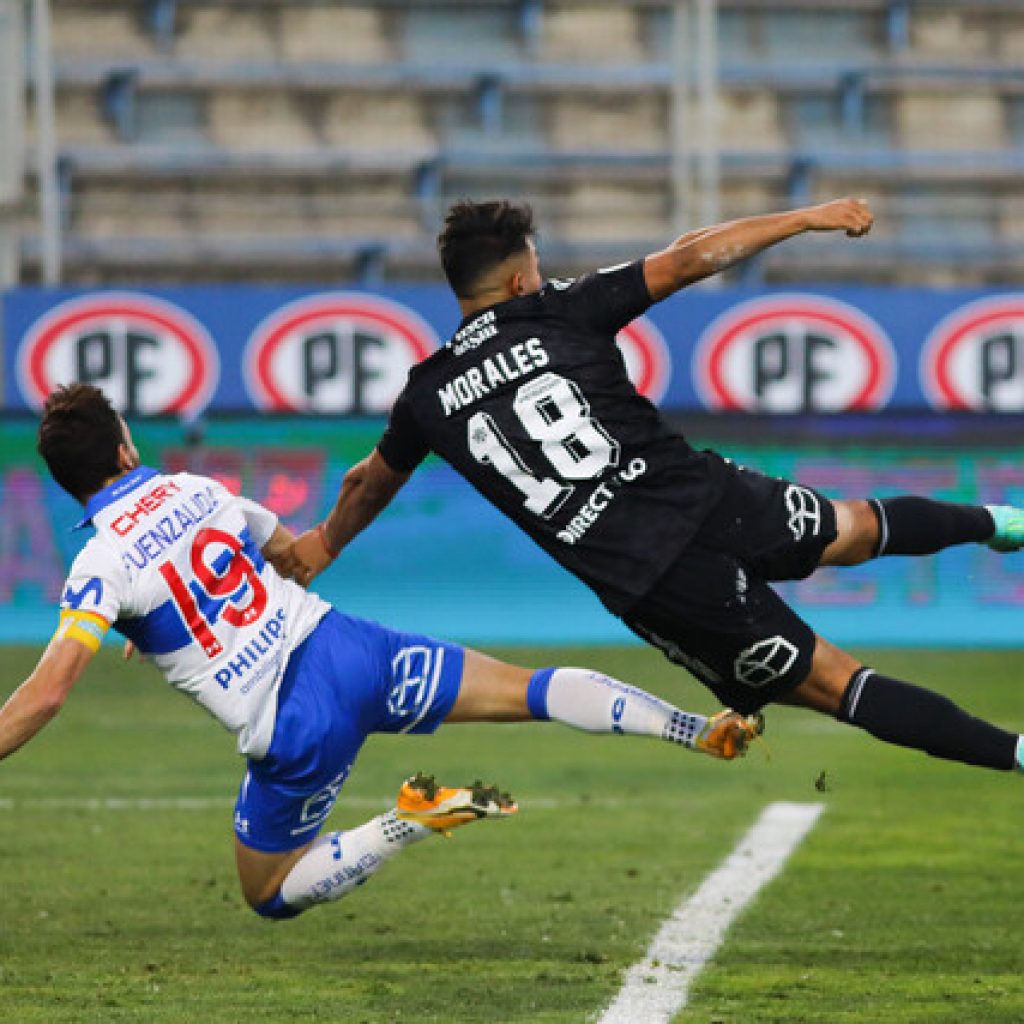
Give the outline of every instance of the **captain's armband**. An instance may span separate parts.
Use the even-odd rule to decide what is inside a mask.
[[[61,609],[59,623],[53,639],[66,638],[76,640],[94,653],[98,651],[110,624],[101,616],[91,612],[75,609]]]

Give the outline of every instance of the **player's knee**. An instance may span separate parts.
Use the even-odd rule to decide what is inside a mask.
[[[264,918],[274,920],[284,920],[292,918],[301,913],[301,909],[286,903],[281,895],[280,890],[270,898],[262,901],[246,895],[246,900],[249,906],[255,913]]]
[[[836,516],[837,537],[824,553],[821,564],[834,565],[856,565],[862,563],[876,556],[879,540],[879,523],[878,518],[870,502],[865,500],[838,500],[833,503]]]
[[[851,678],[863,666],[854,657],[818,636],[809,675],[791,692],[789,702],[834,716],[839,713],[846,690]]]

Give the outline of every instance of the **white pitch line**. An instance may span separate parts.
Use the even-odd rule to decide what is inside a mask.
[[[232,807],[234,803],[233,798],[180,797],[156,797],[130,798],[114,797],[44,798],[0,798],[0,811],[26,810],[115,811],[205,810]]]
[[[678,906],[654,938],[644,958],[628,970],[618,996],[599,1019],[598,1024],[667,1024],[686,1004],[691,983],[720,947],[732,922],[762,888],[778,874],[790,855],[807,835],[824,809],[823,805],[780,802],[770,804],[733,852],[703,883],[696,893]]]
[[[68,797],[0,798],[0,812],[17,810],[40,811],[171,811],[176,810],[197,811],[216,810],[234,807],[235,795],[221,797],[172,796],[168,797]],[[599,807],[604,810],[637,805],[637,798],[602,797],[587,799],[564,799],[544,797],[528,797],[519,802],[532,810],[558,810]],[[394,802],[393,795],[339,797],[338,808],[385,808]]]

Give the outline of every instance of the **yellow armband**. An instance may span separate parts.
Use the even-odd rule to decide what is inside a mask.
[[[101,616],[94,613],[75,609],[61,609],[59,623],[54,639],[68,638],[80,642],[94,653],[98,651],[110,624]]]

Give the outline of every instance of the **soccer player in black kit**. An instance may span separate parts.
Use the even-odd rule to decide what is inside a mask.
[[[450,210],[438,242],[442,264],[464,317],[448,344],[412,369],[377,448],[345,475],[335,507],[323,523],[296,541],[300,583],[308,583],[390,500],[430,451],[436,452],[562,565],[589,586],[616,617],[706,684],[721,702],[749,715],[772,701],[807,707],[866,730],[879,739],[956,761],[1001,770],[1020,768],[1024,750],[1019,736],[973,717],[942,695],[879,674],[817,634],[771,589],[770,581],[805,578],[821,565],[855,565],[881,555],[926,555],[968,541],[1010,552],[1024,547],[1024,512],[1008,506],[966,506],[913,497],[834,501],[809,488],[739,467],[713,452],[695,450],[630,383],[614,336],[652,303],[785,239],[810,231],[840,231],[857,238],[870,230],[873,215],[863,202],[849,198],[796,210],[744,219],[685,234],[661,252],[572,280],[544,282],[539,271],[531,209],[504,201],[459,203]]]

